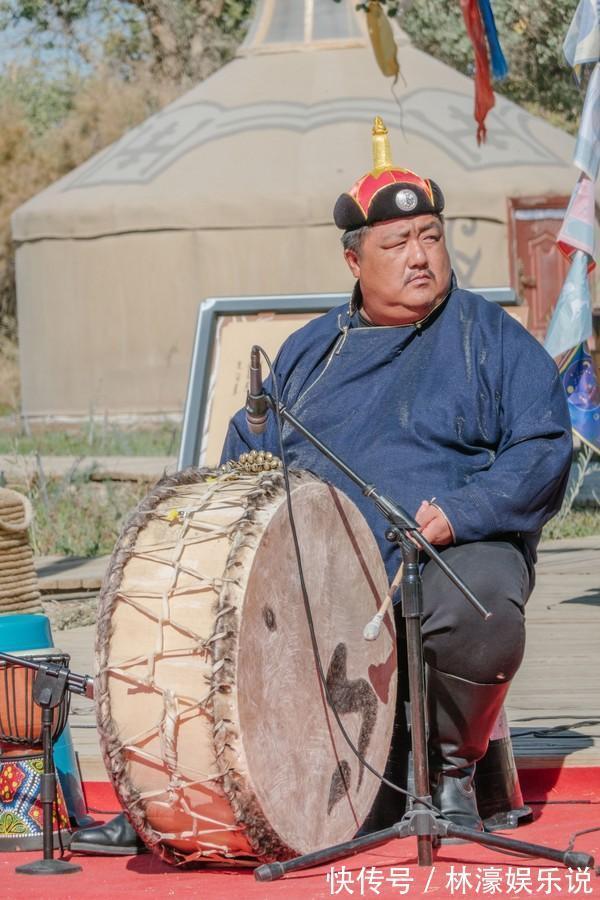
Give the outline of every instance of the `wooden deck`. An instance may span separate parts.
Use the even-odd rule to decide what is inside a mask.
[[[525,659],[511,690],[506,707],[511,726],[518,765],[524,767],[600,766],[600,536],[591,538],[549,542],[541,547],[536,588],[527,607],[528,635]],[[106,776],[100,754],[92,704],[80,698],[74,698],[70,722],[74,741],[86,780],[103,780]],[[79,673],[92,673],[93,667],[94,627],[88,626],[55,633],[55,643],[70,654],[72,668]],[[79,562],[73,573],[77,585],[87,582]],[[65,589],[66,566],[60,566],[60,588]],[[94,576],[99,565],[94,561]]]
[[[600,766],[600,536],[590,538],[548,542],[541,546],[537,571],[537,585],[527,607],[527,648],[524,662],[512,686],[507,705],[507,712],[513,732],[515,751],[519,765],[530,767],[573,765],[584,766]]]

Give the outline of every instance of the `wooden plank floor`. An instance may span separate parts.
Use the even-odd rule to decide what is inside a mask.
[[[600,766],[600,536],[592,538],[550,542],[541,547],[536,588],[527,606],[527,647],[524,661],[511,689],[506,707],[511,727],[518,764],[522,767],[563,766]],[[78,751],[85,779],[100,780],[106,777],[100,754],[92,703],[81,698],[74,698],[70,722],[75,745]],[[94,627],[88,626],[55,633],[55,643],[71,654],[73,670],[82,673],[92,673],[93,667]],[[78,568],[76,578],[82,578]]]
[[[536,586],[527,606],[527,644],[524,662],[512,685],[507,704],[508,717],[513,731],[515,751],[520,766],[600,765],[600,536],[590,538],[548,542],[540,548]]]

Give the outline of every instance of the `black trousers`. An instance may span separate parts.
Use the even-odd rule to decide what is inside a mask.
[[[522,554],[512,543],[505,541],[486,541],[445,548],[439,552],[492,615],[485,621],[434,562],[426,561],[423,570],[423,611],[422,628],[423,650],[426,663],[446,673],[483,684],[490,684],[512,679],[522,660],[525,644],[525,624],[524,607],[533,587],[533,580]],[[400,603],[394,609],[399,648],[398,696],[394,732],[385,774],[388,779],[401,787],[406,787],[409,740],[404,701],[408,699],[408,680],[406,670],[405,630]],[[382,785],[365,826],[370,830],[386,827],[401,818],[404,807],[402,795]]]
[[[523,555],[513,544],[506,541],[486,541],[445,548],[441,552],[442,556],[492,615],[485,621],[434,562],[428,560],[423,569],[423,610],[422,631],[424,656],[428,664],[446,673],[480,683],[495,683],[512,679],[521,664],[525,646],[525,625],[524,608],[533,586]]]

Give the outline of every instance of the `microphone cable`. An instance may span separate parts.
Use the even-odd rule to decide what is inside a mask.
[[[302,595],[310,636],[312,650],[320,682],[326,699],[341,733],[349,748],[362,765],[383,784],[446,819],[438,808],[431,803],[394,783],[379,772],[368,762],[356,746],[345,728],[329,690],[320,654],[311,606],[305,579],[301,552],[293,510],[288,466],[283,441],[283,422],[279,408],[280,400],[276,374],[272,362],[263,347],[257,347],[263,357],[271,375],[275,404],[275,415],[278,435],[279,451],[282,464],[287,506]]]

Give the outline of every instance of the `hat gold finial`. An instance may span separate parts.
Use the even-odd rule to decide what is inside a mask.
[[[381,117],[376,116],[374,122],[372,132],[373,170],[373,174],[377,175],[384,171],[393,167],[391,156],[391,151],[388,132]]]

